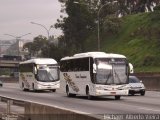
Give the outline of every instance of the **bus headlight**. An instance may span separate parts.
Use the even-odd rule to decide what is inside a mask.
[[[100,86],[98,86],[97,85],[96,90],[104,90],[104,88]]]
[[[126,86],[122,86],[117,89],[119,90],[128,90],[130,88],[127,84]]]

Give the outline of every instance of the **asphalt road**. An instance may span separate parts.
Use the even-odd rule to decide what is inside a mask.
[[[52,105],[77,111],[84,113],[93,114],[159,114],[160,112],[160,92],[152,91],[147,91],[145,96],[135,95],[137,96],[129,96],[123,97],[119,100],[114,100],[114,97],[104,97],[98,98],[94,100],[89,100],[84,96],[78,96],[74,98],[69,98],[65,96],[67,95],[60,90],[56,90],[58,91],[54,93],[49,91],[32,92],[28,92],[30,91],[25,92],[20,89],[18,84],[14,83],[4,83],[4,85],[0,90],[0,95],[3,95],[9,97],[15,98],[28,100],[40,103],[44,103],[50,105]]]

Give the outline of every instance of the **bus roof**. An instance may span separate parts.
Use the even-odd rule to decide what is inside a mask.
[[[61,59],[61,60],[65,60],[77,58],[91,57],[94,58],[127,58],[123,55],[119,54],[108,53],[102,52],[85,52],[87,53],[82,53],[76,54],[72,56],[68,56]]]
[[[22,64],[32,63],[39,64],[57,64],[57,61],[51,58],[36,58],[28,60],[27,60],[23,62],[19,63]]]

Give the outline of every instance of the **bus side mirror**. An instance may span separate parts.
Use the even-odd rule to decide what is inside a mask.
[[[130,73],[134,73],[134,69],[132,64],[130,62],[129,65],[129,69]]]
[[[96,73],[97,68],[95,62],[93,65],[93,73]]]
[[[38,68],[34,67],[34,74],[37,74],[37,69]]]

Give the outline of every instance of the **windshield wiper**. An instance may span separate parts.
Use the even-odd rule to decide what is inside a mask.
[[[106,85],[108,81],[111,76],[111,69],[110,72],[105,83],[105,85]]]
[[[55,80],[51,73],[49,71],[48,73],[48,79],[54,81]]]
[[[122,82],[119,76],[115,70],[113,68],[113,71],[118,79],[120,85],[121,82],[122,84]],[[113,76],[113,78],[114,78],[114,77]]]

